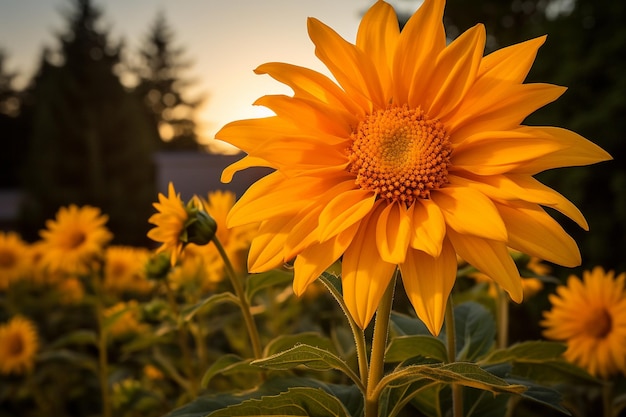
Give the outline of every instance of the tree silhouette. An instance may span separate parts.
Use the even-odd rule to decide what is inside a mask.
[[[135,96],[125,90],[116,74],[120,64],[120,45],[112,45],[108,40],[108,33],[97,28],[101,12],[92,5],[90,0],[73,0],[73,10],[67,13],[68,31],[59,37],[61,44],[58,54],[62,63],[57,66],[50,61],[51,52],[43,54],[40,68],[26,95],[27,110],[26,115],[30,124],[28,157],[24,184],[25,198],[21,212],[22,233],[28,238],[34,238],[46,219],[51,218],[60,206],[72,203],[99,206],[110,218],[108,225],[114,233],[117,243],[135,244],[144,243],[148,225],[146,220],[152,211],[151,203],[156,192],[150,124]]]
[[[19,128],[20,126],[18,117],[20,109],[20,97],[19,93],[13,86],[14,79],[17,74],[9,71],[6,67],[7,55],[5,51],[0,48],[0,158],[0,188],[17,188],[19,184],[18,170],[24,151],[24,141],[19,140]]]
[[[163,13],[159,13],[151,27],[148,35],[140,51],[140,62],[135,70],[139,79],[135,92],[143,101],[147,111],[161,140],[157,144],[159,149],[172,150],[190,149],[195,150],[199,149],[196,132],[196,125],[194,121],[194,112],[202,100],[189,101],[183,95],[183,91],[193,83],[189,80],[181,78],[181,74],[191,66],[191,62],[184,60],[184,49],[173,45],[174,35]]]

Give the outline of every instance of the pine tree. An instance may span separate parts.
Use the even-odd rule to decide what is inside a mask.
[[[124,89],[116,73],[119,67],[121,46],[110,45],[108,33],[99,29],[97,25],[101,12],[92,5],[90,0],[73,0],[73,10],[67,15],[69,28],[65,34],[60,36],[61,46],[59,54],[63,64],[55,65],[44,55],[40,69],[29,90],[28,99],[29,104],[28,115],[31,128],[25,186],[26,196],[22,212],[23,234],[28,238],[34,238],[46,219],[53,217],[59,207],[73,203],[81,205],[88,204],[99,207],[110,217],[108,227],[112,230],[118,243],[139,244],[144,242],[148,226],[147,219],[152,211],[151,204],[156,194],[151,131],[149,123],[136,97]]]
[[[19,122],[18,117],[20,109],[20,97],[19,93],[13,86],[14,80],[17,74],[9,71],[6,67],[7,55],[5,51],[0,48],[0,188],[17,188],[18,184],[18,170],[23,152],[23,141],[19,141]]]
[[[182,92],[192,84],[192,81],[181,78],[181,73],[190,68],[191,63],[184,59],[184,49],[173,45],[174,39],[174,34],[167,22],[163,13],[159,13],[151,27],[148,35],[140,51],[141,61],[136,69],[139,82],[135,90],[136,94],[142,99],[155,128],[161,139],[158,144],[158,149],[171,150],[199,150],[194,117],[194,112],[203,99],[187,100]]]

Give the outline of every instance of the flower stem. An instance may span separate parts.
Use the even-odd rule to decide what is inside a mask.
[[[169,284],[170,283],[165,279],[164,284],[167,298],[171,309],[178,323],[177,330],[178,343],[181,350],[183,362],[187,376],[190,382],[188,388],[189,394],[192,399],[196,398],[199,391],[199,382],[197,376],[196,376],[191,353],[187,339],[187,332],[189,329],[186,322],[180,322],[181,317],[179,308],[175,298],[174,292]]]
[[[254,357],[258,359],[262,357],[262,349],[258,330],[250,309],[250,306],[247,299],[242,285],[234,269],[230,260],[217,236],[214,236],[212,240],[224,262],[225,268],[236,294],[239,299],[242,312],[244,319],[252,345]]]
[[[454,307],[451,294],[446,305],[445,322],[446,336],[448,357],[448,361],[451,363],[456,360],[456,334],[454,314]],[[451,383],[453,411],[453,417],[463,417],[463,394],[461,385]]]
[[[108,376],[108,361],[107,340],[106,336],[105,323],[103,299],[102,283],[104,279],[104,265],[100,262],[96,271],[96,276],[93,282],[95,297],[95,310],[98,328],[98,337],[97,341],[98,347],[98,374],[101,393],[102,409],[102,417],[111,417],[112,414],[110,396]]]
[[[508,297],[505,291],[499,286],[497,286],[497,298],[496,302],[497,314],[497,347],[503,349],[508,346],[508,337],[509,315],[509,302]]]
[[[613,387],[612,382],[605,380],[602,386],[603,411],[603,417],[613,417],[612,402],[612,389]]]
[[[381,300],[376,314],[372,344],[368,377],[366,383],[365,412],[365,417],[377,417],[379,401],[377,386],[383,376],[384,370],[384,357],[387,343],[389,324],[393,301],[397,272],[397,268]]]

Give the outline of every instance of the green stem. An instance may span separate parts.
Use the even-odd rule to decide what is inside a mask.
[[[188,389],[191,400],[197,397],[199,390],[199,382],[197,376],[196,376],[191,353],[187,339],[188,324],[185,322],[180,320],[181,317],[179,308],[175,298],[174,292],[169,284],[169,280],[165,280],[164,284],[169,304],[178,324],[177,331],[178,342],[182,355],[183,365],[189,381]]]
[[[101,392],[102,410],[103,417],[111,417],[112,414],[110,396],[108,376],[108,357],[106,333],[104,324],[105,320],[104,313],[104,309],[102,297],[102,287],[104,266],[100,263],[93,284],[94,285],[96,317],[98,326],[98,375]]]
[[[384,357],[387,344],[388,332],[396,281],[397,269],[391,279],[378,307],[376,314],[369,370],[366,387],[365,406],[365,417],[377,417],[378,413],[379,397],[377,387],[383,376],[384,370]]]
[[[498,284],[497,289],[497,298],[496,302],[497,314],[497,347],[503,349],[508,346],[508,338],[509,316],[509,300],[507,294]]]
[[[603,411],[603,417],[613,417],[612,402],[612,390],[613,386],[610,381],[604,380],[602,387]]]
[[[236,294],[239,299],[244,319],[252,345],[253,353],[255,358],[258,359],[262,357],[262,349],[258,330],[250,309],[250,305],[245,295],[244,289],[222,245],[217,236],[214,236],[212,240],[214,243],[224,262],[225,268]]]
[[[446,336],[448,357],[448,361],[451,363],[456,360],[456,335],[454,313],[454,307],[451,294],[446,305],[445,322]],[[451,383],[453,410],[453,417],[463,417],[463,394],[461,385]]]

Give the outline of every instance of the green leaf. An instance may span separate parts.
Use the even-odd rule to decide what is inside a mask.
[[[98,342],[97,338],[97,334],[92,330],[80,329],[64,335],[55,340],[49,347],[51,349],[57,349],[71,345],[88,345],[97,346]]]
[[[456,361],[466,361],[473,362],[490,351],[495,342],[496,330],[495,321],[491,313],[484,307],[480,304],[475,302],[466,302],[455,306],[454,311],[456,335],[456,344],[457,348],[456,357]],[[441,337],[445,341],[445,327]]]
[[[275,286],[292,282],[293,278],[293,272],[279,269],[274,269],[266,272],[255,274],[250,274],[245,281],[245,292],[247,300],[251,301],[254,295],[261,290]]]
[[[513,345],[507,348],[495,351],[479,362],[483,365],[510,362],[513,366],[512,373],[519,376],[535,381],[554,382],[552,383],[564,382],[588,384],[600,382],[598,380],[579,367],[565,360],[562,355],[566,348],[562,343],[541,341],[529,341]]]
[[[409,335],[432,335],[423,322],[417,318],[392,311],[391,316],[390,330],[392,335],[404,336]]]
[[[391,363],[402,362],[410,358],[418,356],[435,359],[440,362],[447,362],[447,354],[446,347],[442,341],[432,336],[418,335],[412,336],[400,336],[392,339],[387,348],[385,355],[385,361]]]
[[[245,401],[240,404],[230,406],[222,410],[215,411],[207,416],[209,417],[255,416],[273,416],[280,415],[284,416],[341,417],[350,417],[349,413],[338,399],[320,388],[300,387],[296,387],[275,396],[266,396],[259,399],[252,399]]]
[[[230,374],[238,372],[257,372],[259,371],[257,367],[250,365],[251,359],[244,359],[234,354],[226,354],[219,357],[207,370],[203,376],[201,382],[201,387],[206,388],[212,378],[219,374]]]
[[[522,393],[525,389],[524,385],[510,384],[505,380],[494,375],[483,369],[476,364],[463,362],[453,362],[455,363],[445,364],[417,365],[408,367],[389,375],[381,380],[381,384],[391,387],[398,386],[415,382],[421,379],[426,379],[447,384],[454,383],[496,393],[501,392]]]
[[[270,341],[265,348],[263,357],[267,357],[289,349],[297,345],[307,345],[316,347],[336,354],[337,353],[330,339],[323,337],[317,332],[306,332],[292,335],[282,335]]]
[[[215,294],[210,296],[191,306],[187,306],[181,310],[181,319],[184,321],[188,321],[196,314],[200,311],[211,308],[217,305],[222,303],[231,302],[239,306],[239,300],[233,293],[229,292],[222,292],[224,293]]]
[[[417,407],[423,414],[433,417],[441,417],[439,399],[439,393],[441,384],[425,379],[420,380],[409,384],[402,385],[398,387],[389,387],[382,392],[379,401],[379,414],[390,417],[398,415],[406,406],[410,401],[414,402],[418,402]]]
[[[345,385],[325,384],[316,379],[290,376],[284,377],[271,378],[261,384],[257,388],[237,393],[222,393],[203,396],[171,412],[167,417],[206,417],[213,412],[228,413],[227,407],[241,404],[252,399],[260,400],[270,396],[274,397],[286,392],[295,387],[312,389],[316,398],[321,389],[329,395],[319,394],[323,402],[322,406],[328,409],[327,403],[339,401],[348,413],[342,414],[340,409],[339,415],[358,416],[363,414],[363,394],[353,385]],[[301,401],[304,396],[297,394],[286,402],[290,404],[295,399],[298,413],[310,406],[309,401]],[[336,403],[333,407],[338,408]]]
[[[283,370],[292,369],[301,366],[317,371],[338,370],[342,372],[352,379],[357,385],[363,388],[359,378],[349,366],[346,362],[334,354],[327,350],[305,344],[301,344],[282,352],[278,353],[266,358],[253,361],[252,365],[275,370]]]
[[[99,368],[96,359],[92,356],[64,349],[41,352],[37,357],[38,361],[44,362],[47,361],[61,361],[66,362],[74,366],[91,371],[94,375],[98,375]]]

